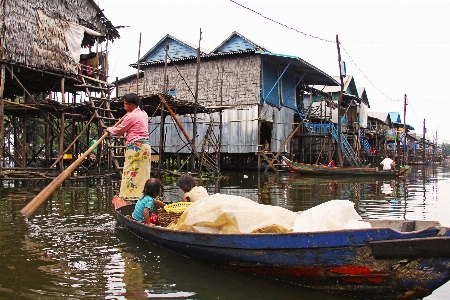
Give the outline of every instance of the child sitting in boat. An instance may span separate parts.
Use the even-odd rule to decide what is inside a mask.
[[[145,223],[150,226],[158,225],[157,220],[152,220],[151,217],[155,209],[155,204],[161,206],[165,206],[165,203],[159,200],[155,199],[160,193],[163,185],[162,185],[161,181],[155,178],[151,178],[146,181],[144,188],[144,194],[137,202],[134,210],[131,216],[136,220],[140,222]]]
[[[190,174],[186,173],[179,178],[177,182],[177,186],[181,188],[184,193],[184,196],[182,200],[184,202],[190,201],[191,202],[195,202],[195,201],[203,198],[208,196],[208,194],[207,190],[203,187],[198,185],[197,181],[193,178]]]

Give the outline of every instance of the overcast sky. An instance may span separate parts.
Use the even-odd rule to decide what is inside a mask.
[[[332,76],[339,75],[336,34],[341,42],[341,57],[346,63],[348,76],[353,74],[357,88],[366,88],[371,112],[400,112],[403,122],[404,98],[405,93],[409,102],[406,113],[406,123],[413,126],[417,134],[422,135],[424,118],[427,126],[427,138],[432,139],[437,134],[437,143],[450,141],[450,110],[448,105],[450,62],[450,1],[370,1],[366,0],[350,1],[336,0],[332,1],[236,0],[206,0],[202,1],[174,0],[100,0],[96,2],[114,26],[130,26],[119,30],[121,38],[108,46],[110,53],[110,82],[132,74],[137,71],[127,65],[137,62],[139,47],[139,36],[142,35],[140,52],[142,56],[167,34],[194,45],[198,46],[200,28],[202,32],[201,48],[211,51],[235,31],[276,53],[297,56]]]

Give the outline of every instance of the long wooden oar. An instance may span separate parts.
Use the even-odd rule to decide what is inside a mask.
[[[91,147],[61,173],[47,186],[25,206],[20,212],[27,218],[31,216],[43,202],[45,202],[47,199],[60,185],[85,159],[102,141],[104,139],[108,136],[109,132],[105,132]],[[125,117],[124,115],[114,126],[115,127],[121,123]]]

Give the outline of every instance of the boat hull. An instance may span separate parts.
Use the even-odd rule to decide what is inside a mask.
[[[394,241],[416,239],[432,239],[440,230],[434,227],[416,232],[400,233],[388,228],[377,228],[360,230],[310,233],[264,234],[210,234],[179,231],[158,227],[148,227],[125,216],[129,213],[126,207],[117,210],[116,216],[119,223],[136,235],[148,241],[185,256],[231,269],[294,283],[324,291],[340,293],[366,299],[414,299],[424,297],[450,279],[450,253],[445,252],[439,257],[418,258],[403,256],[378,259],[373,256],[371,242]]]
[[[301,174],[316,175],[335,175],[358,176],[369,176],[392,177],[397,177],[402,175],[407,172],[408,168],[406,168],[398,172],[390,171],[382,171],[375,168],[347,168],[331,167],[315,165],[308,164],[298,163],[293,162],[286,158],[284,158],[285,163],[289,166],[289,168]]]

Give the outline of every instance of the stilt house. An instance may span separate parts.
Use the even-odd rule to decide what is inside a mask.
[[[66,151],[73,153],[73,157],[89,148],[89,130],[85,130],[87,125],[96,123],[99,119],[88,121],[94,113],[98,117],[99,99],[104,99],[112,87],[107,85],[107,42],[119,38],[118,31],[104,15],[102,11],[93,0],[0,0],[0,57],[1,71],[0,94],[0,141],[0,157],[0,174],[2,169],[13,169],[48,168],[58,156],[62,156]],[[81,93],[88,96],[84,99],[91,101],[87,106],[81,103]],[[91,92],[104,93],[95,100]],[[77,137],[82,131],[85,135]]]
[[[337,158],[337,143],[340,140],[342,153],[345,159],[343,163],[356,167],[362,166],[366,161],[361,161],[361,153],[367,156],[370,152],[370,148],[364,138],[363,129],[367,128],[367,114],[369,103],[365,89],[361,88],[359,94],[353,76],[349,75],[343,77],[343,94],[340,107],[338,104],[341,90],[341,86],[333,86],[315,85],[313,91],[304,96],[303,111],[300,115],[303,122],[309,124],[310,129],[306,134],[302,135],[299,149],[303,151],[299,153],[299,160],[310,163],[323,163]],[[337,126],[339,122],[338,118],[339,114],[341,118],[340,138],[339,139],[339,131]],[[340,81],[339,75],[334,80]]]
[[[169,35],[165,36],[136,63],[131,65],[144,71],[144,82],[139,93],[143,95],[165,92],[179,100],[213,109],[219,108],[221,112],[179,116],[178,120],[182,123],[184,128],[195,141],[195,146],[199,152],[217,152],[221,154],[221,165],[236,165],[241,166],[255,159],[255,153],[261,150],[261,146],[266,139],[270,144],[270,152],[291,151],[290,136],[295,126],[294,113],[301,101],[303,90],[309,90],[308,86],[316,84],[328,86],[338,86],[337,81],[309,63],[295,56],[275,53],[236,32],[234,32],[211,52],[200,49]],[[155,129],[162,123],[158,115],[151,119],[151,144],[153,149],[158,149],[163,140],[165,153],[191,154],[185,137],[179,135],[174,123],[169,117],[164,120],[164,139],[160,139],[160,131]],[[118,86],[118,94],[122,95],[129,91],[129,80],[120,80]]]

